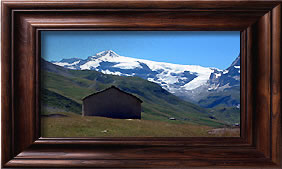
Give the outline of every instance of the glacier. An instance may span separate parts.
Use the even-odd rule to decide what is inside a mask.
[[[74,58],[70,59],[63,59],[60,61],[53,61],[52,63],[69,69],[82,70],[95,70],[103,73],[121,76],[136,76],[158,84],[170,92],[174,94],[188,99],[194,101],[201,99],[201,95],[206,96],[210,92],[218,90],[221,91],[225,89],[240,85],[240,57],[239,55],[229,68],[222,70],[217,68],[198,66],[200,65],[185,65],[154,61],[125,56],[121,56],[112,50],[107,50],[98,53],[85,59]]]

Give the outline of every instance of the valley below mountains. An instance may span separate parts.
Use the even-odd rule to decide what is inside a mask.
[[[47,112],[62,111],[71,112],[81,114],[81,99],[88,95],[114,85],[124,91],[132,94],[140,98],[145,102],[142,105],[142,119],[149,120],[155,120],[167,122],[172,122],[170,118],[177,119],[172,123],[189,123],[217,127],[228,125],[233,125],[240,122],[240,55],[234,61],[227,69],[223,70],[195,65],[183,65],[132,58],[118,55],[114,51],[108,50],[96,54],[85,59],[75,58],[49,62],[42,59],[42,86],[43,114]]]

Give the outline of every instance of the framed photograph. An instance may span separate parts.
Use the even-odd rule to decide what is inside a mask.
[[[3,0],[2,5],[2,81],[2,167],[82,167],[105,168],[142,168],[235,167],[260,167],[281,168],[281,84],[281,1],[273,1],[158,1],[99,1],[92,0],[74,1],[17,1]]]

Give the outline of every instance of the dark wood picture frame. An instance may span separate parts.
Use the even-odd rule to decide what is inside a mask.
[[[36,0],[32,1],[24,0],[3,0],[2,5],[2,81],[2,167],[100,167],[154,168],[169,167],[173,168],[202,167],[266,167],[281,168],[281,162],[281,86],[280,82],[281,76],[281,1],[245,0],[196,0],[176,0],[172,1],[154,0],[139,1],[135,0],[117,0],[113,1],[91,0]],[[40,72],[40,33],[43,30],[173,30],[197,31],[206,30],[217,31],[232,30],[241,31],[241,138],[235,138],[44,138],[40,137],[40,119],[39,114],[40,106]]]

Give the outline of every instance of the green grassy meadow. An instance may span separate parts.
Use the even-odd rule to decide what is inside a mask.
[[[206,126],[187,123],[169,123],[160,121],[148,120],[126,119],[114,119],[102,117],[88,116],[82,116],[72,113],[60,113],[68,116],[66,117],[45,117],[41,118],[43,126],[41,132],[44,137],[203,137],[234,136],[238,136],[239,132],[235,132],[216,133],[208,134],[214,128]]]

